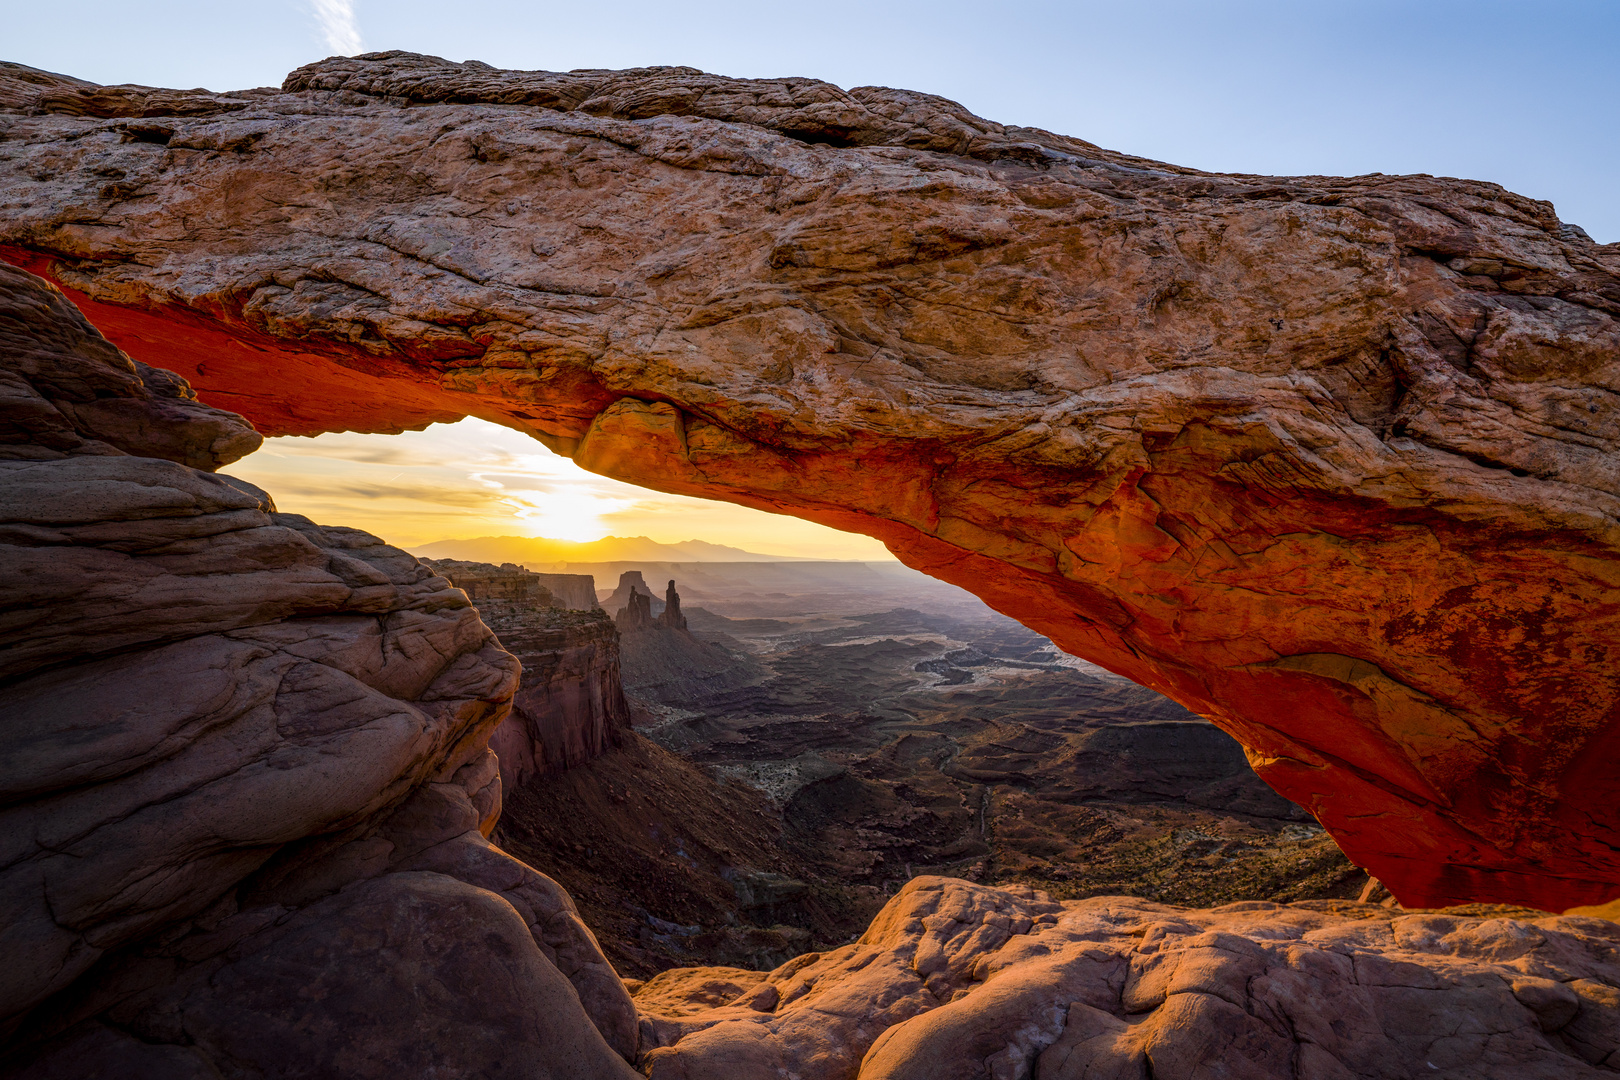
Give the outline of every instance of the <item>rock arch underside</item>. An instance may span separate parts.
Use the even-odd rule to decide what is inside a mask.
[[[986,121],[939,97],[807,80],[733,81],[678,67],[619,72],[528,73],[390,52],[313,64],[280,88],[220,94],[100,85],[0,64],[0,1077],[1600,1078],[1620,1069],[1620,926],[1579,912],[1401,912],[1347,901],[1245,902],[1202,911],[1119,897],[1057,902],[1028,888],[916,877],[856,941],[766,972],[705,968],[666,972],[631,995],[557,883],[491,844],[519,663],[435,568],[358,531],[278,512],[267,492],[217,471],[276,433],[384,432],[477,415],[531,434],[590,470],[653,487],[798,515],[881,538],[909,564],[974,591],[1064,647],[1175,698],[1242,740],[1258,772],[1309,810],[1410,908],[1496,900],[1540,911],[1606,903],[1620,895],[1620,245],[1598,246],[1545,205],[1479,182],[1384,176],[1345,179],[1214,176]]]
[[[797,80],[739,81],[682,68],[530,74],[407,54],[376,54],[300,68],[281,87],[230,94],[98,86],[11,66],[0,83],[0,241],[6,259],[55,281],[131,357],[181,373],[206,402],[243,414],[264,434],[399,430],[473,414],[528,433],[591,470],[648,487],[780,511],[881,538],[905,563],[967,588],[1072,651],[1176,699],[1236,736],[1268,783],[1312,812],[1348,853],[1411,905],[1500,900],[1555,910],[1615,899],[1620,886],[1620,251],[1558,221],[1552,207],[1485,183],[1418,176],[1280,177],[1216,175],[1112,153],[1075,139],[990,122],[928,94]]]

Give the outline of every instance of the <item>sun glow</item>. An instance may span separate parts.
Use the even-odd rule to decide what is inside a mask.
[[[471,418],[394,436],[347,433],[269,439],[260,451],[225,470],[268,490],[282,510],[302,514],[317,521],[363,528],[402,547],[414,548],[439,540],[501,535],[588,542],[611,536],[645,536],[665,544],[700,538],[767,554],[814,558],[888,560],[893,558],[878,541],[788,517],[712,501],[653,492],[589,473],[519,432]]]
[[[611,533],[604,517],[631,509],[635,504],[626,500],[604,497],[583,487],[571,485],[556,485],[545,491],[514,491],[503,493],[498,501],[511,508],[513,519],[526,525],[525,533],[549,538],[585,542],[601,539]]]

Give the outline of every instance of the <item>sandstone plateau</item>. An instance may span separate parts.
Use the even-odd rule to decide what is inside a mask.
[[[308,65],[274,88],[223,94],[98,85],[11,65],[0,75],[0,241],[5,257],[55,280],[131,356],[179,371],[206,401],[242,413],[264,434],[398,429],[475,414],[529,433],[588,469],[640,484],[780,511],[882,538],[903,561],[971,590],[1071,651],[1174,698],[1239,738],[1262,777],[1329,827],[1344,850],[1412,905],[1500,899],[1554,910],[1620,896],[1620,250],[1559,221],[1552,207],[1487,183],[1420,176],[1270,177],[1209,174],[1107,151],[1080,140],[991,122],[930,94],[793,79],[738,81],[679,67],[550,74],[384,52]]]

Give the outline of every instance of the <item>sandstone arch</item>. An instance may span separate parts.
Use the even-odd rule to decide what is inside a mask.
[[[1279,178],[1213,175],[1137,159],[1041,131],[1000,126],[926,94],[790,80],[742,82],[671,67],[628,72],[520,73],[405,54],[377,54],[301,68],[282,88],[223,95],[96,86],[13,66],[0,71],[0,254],[63,285],[107,336],[139,360],[180,371],[209,402],[246,414],[265,434],[396,429],[474,414],[526,431],[591,469],[648,486],[779,510],[880,537],[907,563],[968,588],[1072,650],[1172,696],[1237,735],[1268,782],[1305,805],[1407,904],[1500,899],[1556,909],[1620,895],[1620,247],[1597,245],[1542,204],[1482,183],[1421,177]]]

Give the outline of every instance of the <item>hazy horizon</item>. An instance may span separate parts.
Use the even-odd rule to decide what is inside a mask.
[[[406,548],[421,558],[458,559],[477,562],[562,565],[646,561],[650,563],[721,563],[782,561],[803,562],[832,561],[870,562],[866,559],[817,559],[813,557],[758,552],[695,538],[672,542],[657,541],[647,537],[606,536],[594,541],[570,541],[547,537],[506,536],[453,537]]]
[[[893,557],[879,541],[802,520],[721,502],[656,492],[590,473],[524,434],[487,421],[471,418],[396,435],[345,433],[267,439],[262,449],[223,470],[266,489],[282,509],[320,522],[361,528],[409,551],[441,541],[505,535],[588,543],[610,536],[645,537],[662,544],[702,541],[780,557],[892,562]]]

